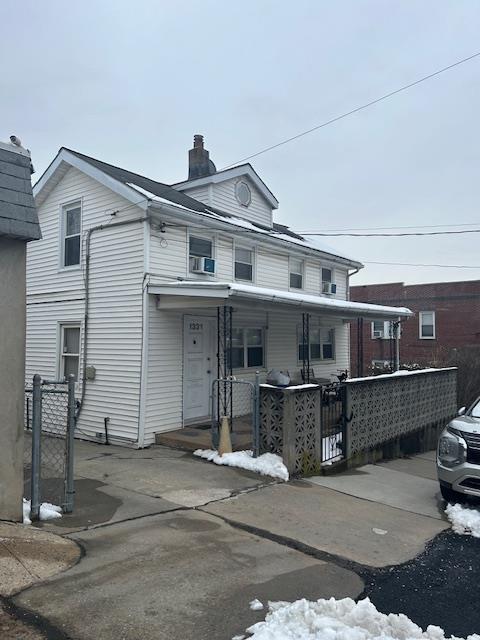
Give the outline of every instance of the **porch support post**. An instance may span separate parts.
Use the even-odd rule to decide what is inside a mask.
[[[357,319],[357,377],[363,377],[364,373],[364,320],[362,316]]]
[[[302,372],[303,382],[306,384],[310,382],[310,314],[304,312],[302,315]]]
[[[219,421],[224,416],[229,417],[231,422],[233,408],[232,404],[232,385],[226,381],[232,377],[232,310],[231,306],[217,307],[217,377],[219,381],[218,385],[217,404],[217,416]]]

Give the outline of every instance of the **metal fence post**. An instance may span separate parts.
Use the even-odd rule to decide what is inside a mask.
[[[260,444],[260,375],[258,370],[255,375],[254,395],[253,410],[254,415],[253,420],[253,457],[257,458],[259,454]]]
[[[32,403],[32,448],[31,471],[31,520],[38,520],[40,513],[40,487],[41,465],[41,440],[42,418],[42,396],[41,379],[40,375],[35,374],[33,378]]]
[[[71,513],[74,507],[74,496],[75,492],[74,485],[74,444],[75,424],[76,420],[75,415],[76,410],[75,397],[75,377],[72,375],[68,375],[68,395],[67,418],[66,446],[65,481],[65,497],[64,512]]]

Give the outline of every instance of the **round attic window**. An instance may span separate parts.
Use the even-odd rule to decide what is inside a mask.
[[[250,188],[247,183],[243,181],[239,181],[236,185],[236,197],[238,202],[242,205],[247,207],[251,201],[251,192]]]

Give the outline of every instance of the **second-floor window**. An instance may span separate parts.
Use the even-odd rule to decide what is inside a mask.
[[[322,294],[336,294],[336,285],[333,281],[333,273],[332,269],[323,267],[321,270],[322,288]]]
[[[235,247],[235,279],[247,281],[253,281],[253,274],[254,254],[253,250],[240,247]]]
[[[62,228],[63,234],[62,263],[62,267],[68,267],[80,265],[81,253],[81,204],[79,202],[62,207]]]
[[[290,258],[289,281],[290,288],[299,289],[303,289],[303,282],[304,264],[303,260],[293,259],[295,258]]]
[[[435,339],[435,311],[424,311],[419,313],[419,335],[420,339]]]
[[[209,273],[213,275],[215,271],[215,268],[213,260],[213,243],[211,239],[198,236],[189,235],[189,271],[195,273]],[[202,258],[209,259],[208,263],[203,265],[199,263],[204,261],[199,260]]]

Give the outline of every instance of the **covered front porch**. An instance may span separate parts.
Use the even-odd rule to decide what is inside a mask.
[[[209,448],[211,444],[210,426],[224,416],[229,417],[235,448],[250,448],[255,409],[252,388],[255,382],[264,383],[270,370],[287,372],[291,386],[308,383],[329,384],[350,369],[349,323],[360,317],[398,321],[400,317],[411,314],[408,310],[357,303],[325,296],[316,296],[303,293],[269,289],[236,283],[223,283],[199,281],[180,282],[150,285],[148,291],[155,300],[155,312],[182,326],[181,351],[178,355],[178,364],[181,368],[181,416],[175,427],[160,428],[155,431],[155,442],[186,449]],[[245,386],[221,385],[218,381],[234,378]]]

